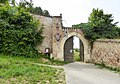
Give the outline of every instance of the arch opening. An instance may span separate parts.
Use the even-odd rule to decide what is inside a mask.
[[[71,32],[66,35],[68,36],[64,36],[61,40],[60,45],[61,45],[60,47],[60,51],[57,53],[60,55],[58,55],[61,60],[64,60],[64,47],[66,46],[64,46],[66,42],[70,37],[75,36],[77,36],[82,42],[84,47],[83,51],[84,50],[83,52],[84,56],[84,62],[86,62],[90,61],[90,57],[89,48],[88,42],[84,37],[82,34],[75,32]]]
[[[64,47],[64,61],[69,62],[79,61],[80,62],[84,62],[84,47],[83,43],[79,37],[74,35],[74,36],[69,37],[65,42]]]

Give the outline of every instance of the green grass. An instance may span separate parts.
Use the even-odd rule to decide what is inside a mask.
[[[46,56],[41,56],[41,59],[40,57],[30,58],[26,58],[22,56],[7,56],[0,54],[0,57],[8,59],[6,58],[8,58],[16,60],[27,61],[31,62],[32,63],[39,63],[43,64],[56,65],[63,65],[68,63],[66,62],[57,60],[44,58]]]
[[[12,57],[1,55],[0,56],[0,84],[65,84],[65,78],[63,69],[59,69],[48,67],[36,65],[33,63],[39,63],[40,60],[36,58],[32,58],[16,57]]]
[[[103,69],[104,68],[115,72],[120,74],[120,68],[115,68],[108,66],[107,66],[103,63],[94,63],[98,68]]]
[[[74,49],[74,61],[80,61],[80,54],[79,56],[80,53],[75,51]]]

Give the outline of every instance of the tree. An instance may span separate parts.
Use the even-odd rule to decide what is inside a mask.
[[[43,27],[41,26],[43,25],[39,24],[39,20],[34,19],[30,14],[29,12],[28,12],[22,7],[13,6],[13,7],[8,4],[1,6],[0,9],[0,53],[16,56],[20,56],[31,57],[39,56],[38,52],[35,47],[36,47],[37,44],[42,42],[43,37],[41,36]],[[37,29],[39,25],[39,30],[37,30]]]
[[[18,5],[16,1],[14,0],[0,0],[0,5],[3,5],[8,4],[12,6],[14,6]]]
[[[44,16],[50,16],[49,12],[46,10],[44,10],[43,13]]]
[[[94,34],[92,30],[92,29],[88,23],[81,23],[79,24],[73,25],[73,28],[77,28],[81,29],[84,34],[85,38],[90,41],[91,41],[91,36],[95,35]]]
[[[46,16],[50,16],[49,12],[46,10],[43,11],[41,7],[35,7],[34,9],[33,5],[32,0],[29,1],[31,2],[25,1],[27,0],[22,0],[19,4],[20,7],[22,7],[31,13],[34,14]]]
[[[111,39],[119,37],[119,31],[118,31],[119,29],[116,25],[118,22],[113,23],[114,20],[112,14],[104,14],[103,10],[95,9],[93,9],[91,14],[90,15],[88,19],[88,23],[81,24],[77,25],[77,27],[82,29],[84,31],[85,35],[85,37],[91,42],[89,43],[93,43],[96,39],[101,38],[106,38]]]
[[[41,7],[37,7],[33,8],[33,9],[32,13],[35,14],[39,15],[43,15],[43,11],[42,11]]]
[[[93,9],[91,15],[90,13],[89,21],[88,22],[92,29],[95,35],[90,38],[94,38],[96,39],[101,38],[116,38],[114,37],[119,36],[118,33],[119,32],[115,30],[117,30],[117,26],[115,25],[119,22],[113,23],[114,20],[112,14],[104,14],[103,10],[95,9]]]
[[[50,15],[48,11],[46,10],[42,10],[42,8],[40,7],[37,7],[33,8],[31,13],[39,15],[41,15],[49,17]]]
[[[9,0],[1,0],[0,1],[0,3],[4,4],[7,3],[5,2]]]
[[[25,9],[30,12],[32,12],[33,8],[33,4],[31,0],[30,1],[29,3],[27,0],[23,0],[19,2],[19,6],[24,8]]]

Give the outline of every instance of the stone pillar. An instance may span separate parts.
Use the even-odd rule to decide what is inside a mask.
[[[61,49],[60,46],[61,46],[60,43],[62,35],[62,26],[63,28],[62,21],[62,16],[54,16],[53,19],[53,23],[52,36],[52,53],[55,59],[64,59],[62,58],[60,52],[61,54],[60,49]]]

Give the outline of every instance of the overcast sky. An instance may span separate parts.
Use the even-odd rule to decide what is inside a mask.
[[[64,26],[71,26],[75,24],[78,24],[82,22],[83,23],[88,21],[88,18],[90,14],[91,13],[93,8],[96,8],[103,9],[104,12],[109,14],[113,14],[113,15],[115,22],[118,21],[120,22],[120,0],[33,0],[34,6],[39,6],[44,10],[48,10],[51,15],[54,16],[60,15],[61,12],[63,16],[63,22]],[[117,25],[120,26],[120,23]],[[15,0],[18,1],[20,0]]]
[[[93,8],[96,8],[103,9],[104,12],[109,14],[113,14],[114,20],[115,22],[118,21],[120,22],[120,0],[33,0],[34,6],[39,6],[44,10],[48,10],[49,12],[52,16],[56,16],[60,15],[61,12],[63,16],[62,20],[63,18],[63,25],[66,26],[71,26],[75,24],[83,23],[88,21],[88,18],[90,14],[91,13]],[[118,25],[120,28],[120,23]],[[20,0],[15,0],[18,1]],[[76,42],[78,42],[77,40]],[[77,48],[77,45],[76,46]]]
[[[63,20],[64,26],[70,26],[74,24],[78,24],[82,22],[87,22],[88,20],[88,18],[90,14],[91,13],[93,8],[96,8],[103,9],[104,12],[109,14],[113,14],[115,21],[120,21],[120,0],[33,0],[34,5],[37,6],[41,6],[43,10],[44,9],[45,9],[49,11],[51,15],[55,16],[60,14],[61,12],[63,16]],[[120,27],[120,22],[119,25]]]

